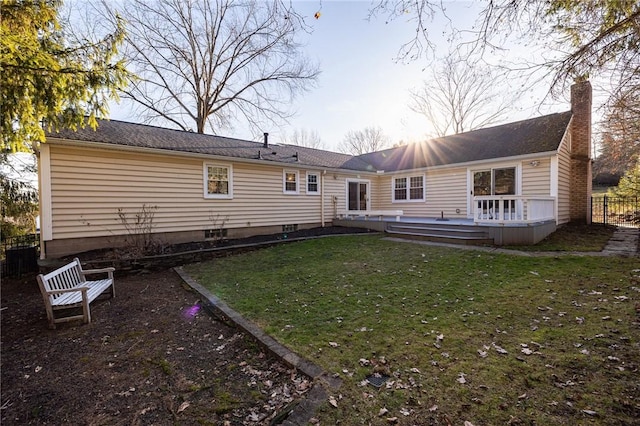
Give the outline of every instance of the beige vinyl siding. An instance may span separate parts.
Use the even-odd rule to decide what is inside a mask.
[[[558,217],[557,222],[560,224],[568,222],[570,219],[570,196],[571,186],[570,179],[571,175],[570,140],[569,133],[566,133],[561,143],[558,156],[558,210]]]
[[[426,199],[422,202],[392,202],[393,177],[398,176],[415,176],[419,173],[406,175],[384,176],[378,178],[377,208],[383,210],[403,210],[404,216],[421,217],[439,217],[443,211],[446,217],[466,217],[467,191],[467,174],[466,169],[460,168],[426,171],[425,184]],[[460,213],[456,213],[456,209],[460,209]]]
[[[117,212],[120,207],[131,218],[145,206],[157,206],[153,223],[155,232],[172,232],[210,229],[216,225],[211,218],[218,218],[218,227],[221,220],[228,217],[225,228],[240,228],[287,224],[319,223],[321,219],[321,196],[306,196],[305,170],[293,167],[286,170],[299,170],[299,195],[283,194],[283,167],[181,157],[70,147],[51,144],[52,225],[54,239],[117,235],[126,235],[127,231],[118,218]],[[233,199],[204,199],[203,163],[230,165],[233,169]],[[330,221],[332,214],[331,193],[325,196],[325,220]],[[337,195],[344,197],[344,180]]]
[[[522,195],[525,196],[537,195],[542,196],[549,196],[551,189],[551,179],[550,174],[551,162],[549,158],[545,158],[541,159],[538,159],[538,165],[535,167],[531,165],[531,161],[522,161]]]
[[[390,201],[386,198],[388,193],[390,198],[390,187],[386,188],[391,184],[388,184],[390,178],[382,176],[376,176],[371,179],[370,197],[371,199],[371,204],[370,209],[373,210],[398,209],[394,207],[388,207],[387,202]]]
[[[346,180],[349,178],[356,178],[356,176],[350,176],[346,174],[338,173],[327,173],[324,179],[326,196],[325,201],[325,216],[328,221],[335,217],[339,211],[343,211],[347,210],[347,187]]]

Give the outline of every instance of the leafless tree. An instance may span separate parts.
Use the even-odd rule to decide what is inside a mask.
[[[528,0],[495,0],[482,3],[482,9],[473,28],[455,28],[455,23],[450,20],[451,30],[450,39],[465,43],[466,47],[479,54],[503,48],[509,41],[519,37],[528,40],[530,44],[544,48],[546,55],[537,63],[519,64],[518,68],[526,68],[552,77],[551,88],[554,94],[565,93],[567,85],[573,83],[575,79],[593,78],[599,75],[609,78],[613,89],[612,103],[630,89],[640,87],[640,3],[636,0],[590,0],[568,1]],[[381,16],[389,20],[401,18],[416,21],[415,37],[400,48],[399,59],[410,60],[435,52],[432,36],[427,29],[436,15],[447,16],[447,3],[440,0],[375,0],[370,12],[371,16]]]
[[[139,77],[126,91],[123,97],[133,100],[140,108],[146,122],[162,119],[184,130],[217,132],[220,128],[231,127],[237,120],[245,120],[255,129],[267,124],[277,124],[291,115],[290,105],[297,95],[313,87],[319,74],[318,68],[303,55],[299,41],[306,28],[303,20],[286,0],[259,1],[213,0],[126,0],[121,3],[103,1],[109,17],[122,16],[127,22],[127,42],[124,54],[128,59],[128,67]]]
[[[301,129],[294,129],[291,134],[285,136],[286,143],[293,145],[319,149],[323,148],[324,144],[319,134],[316,130],[308,130],[303,128]]]
[[[357,131],[349,131],[338,147],[341,152],[353,155],[360,155],[366,153],[378,151],[387,147],[390,145],[390,138],[385,134],[381,128],[371,126]]]
[[[594,164],[594,176],[600,174],[621,176],[627,171],[633,169],[640,160],[640,91],[636,92],[629,91],[622,97],[617,98],[610,108],[603,121],[603,130],[600,143],[601,151]]]
[[[444,136],[482,128],[494,123],[505,117],[512,104],[512,98],[504,91],[498,93],[498,76],[488,67],[479,67],[475,64],[462,60],[450,55],[443,60],[442,65],[438,68],[434,68],[431,79],[424,81],[422,87],[410,91],[411,100],[409,106],[412,110],[424,116],[434,129],[434,136]]]

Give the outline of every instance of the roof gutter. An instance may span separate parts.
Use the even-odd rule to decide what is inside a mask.
[[[459,163],[455,163],[444,165],[430,166],[412,169],[405,169],[393,171],[378,171],[377,174],[382,175],[392,175],[405,174],[415,172],[424,172],[434,170],[438,170],[456,168],[466,168],[484,165],[485,164],[489,164],[513,162],[525,161],[550,157],[558,155],[558,151],[551,151],[507,157],[502,157],[484,160],[479,160]]]

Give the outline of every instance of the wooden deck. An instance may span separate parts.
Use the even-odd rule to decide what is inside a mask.
[[[383,217],[378,220],[363,217],[351,216],[350,218],[334,219],[332,225],[372,229],[399,237],[463,244],[498,245],[531,245],[537,243],[556,230],[556,225],[554,220],[531,223],[510,223],[506,224],[482,223],[476,223],[471,219],[448,219],[405,217]]]

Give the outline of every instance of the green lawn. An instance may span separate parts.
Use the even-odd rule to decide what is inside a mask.
[[[633,424],[640,416],[640,329],[634,305],[640,298],[640,265],[637,259],[565,256],[533,258],[388,241],[377,235],[324,238],[288,244],[190,266],[184,268],[199,282],[293,350],[343,378],[344,384],[335,394],[337,409],[327,403],[318,414],[321,424],[389,424],[395,416],[398,424],[463,424],[465,420],[475,425],[520,424]],[[391,376],[380,390],[362,382],[372,372]]]

